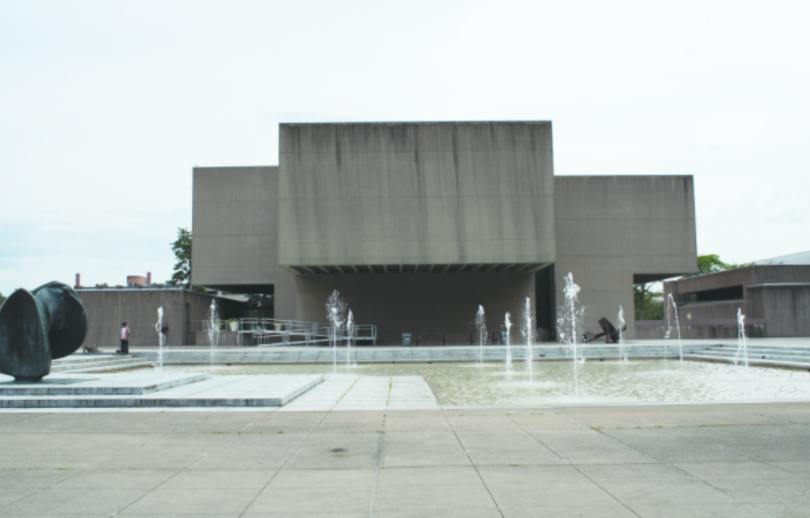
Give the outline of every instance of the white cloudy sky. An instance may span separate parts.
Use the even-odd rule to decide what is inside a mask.
[[[151,271],[158,282],[171,276],[173,257],[169,247],[178,227],[191,224],[191,169],[196,165],[272,165],[278,163],[278,122],[438,120],[553,120],[556,174],[694,174],[699,253],[718,253],[726,260],[743,262],[810,249],[810,58],[810,2],[804,1],[514,1],[199,1],[80,1],[0,0],[0,292],[7,295],[17,287],[31,288],[54,279],[72,284],[75,272],[82,272],[84,285],[124,283],[126,275]]]

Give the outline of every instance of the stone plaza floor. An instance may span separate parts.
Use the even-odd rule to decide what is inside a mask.
[[[806,517],[810,515],[810,403],[735,404],[575,407],[517,409],[393,410],[340,410],[337,402],[320,410],[148,410],[29,412],[0,412],[0,516],[130,517],[191,516],[216,517],[422,517],[658,517]],[[320,404],[315,391],[308,404]]]

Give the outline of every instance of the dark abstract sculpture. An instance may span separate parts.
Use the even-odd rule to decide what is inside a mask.
[[[620,332],[605,318],[601,318],[598,322],[603,331],[602,333],[596,334],[589,332],[585,332],[582,337],[583,342],[590,342],[598,338],[605,337],[606,343],[618,343],[620,336]],[[626,330],[627,326],[625,325],[621,330],[622,332]]]
[[[88,324],[87,315],[81,300],[73,289],[66,285],[58,282],[50,282],[30,292],[23,289],[16,290],[0,307],[0,372],[15,377],[16,381],[41,381],[43,377],[50,373],[51,360],[68,356],[80,348],[86,336]]]

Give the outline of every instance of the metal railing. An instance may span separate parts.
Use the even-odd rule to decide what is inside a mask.
[[[240,344],[242,343],[241,336],[248,335],[255,339],[258,346],[330,345],[336,330],[332,327],[322,323],[264,318],[243,318],[239,320],[238,332],[240,336]],[[372,345],[376,345],[377,335],[376,325],[354,325],[351,330],[342,327],[338,340],[340,345],[346,343],[351,335],[353,343],[371,341]]]

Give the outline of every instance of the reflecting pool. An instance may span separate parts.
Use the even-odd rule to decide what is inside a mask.
[[[578,366],[578,397],[574,396],[574,367],[570,361],[537,361],[533,363],[533,381],[529,382],[525,364],[515,360],[513,373],[505,374],[502,362],[478,363],[365,363],[350,367],[338,364],[336,373],[366,376],[418,375],[425,379],[442,406],[533,406],[546,404],[595,403],[601,404],[723,401],[734,402],[810,400],[810,376],[809,372],[756,367],[746,368],[729,364],[685,361],[682,366],[678,360],[639,360],[627,362],[607,361],[588,361]],[[165,372],[209,372],[216,375],[333,373],[333,364],[235,364],[231,365],[165,365]]]

